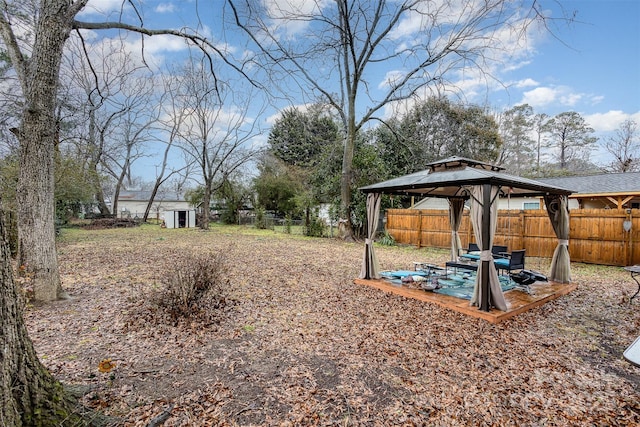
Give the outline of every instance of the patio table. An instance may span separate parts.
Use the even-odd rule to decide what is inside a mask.
[[[473,271],[477,271],[478,267],[478,264],[474,263],[467,263],[461,262],[449,261],[445,264],[447,269],[447,273],[449,269],[461,269]]]

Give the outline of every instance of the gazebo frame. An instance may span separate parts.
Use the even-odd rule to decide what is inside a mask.
[[[552,186],[533,180],[515,176],[504,173],[502,167],[471,159],[455,156],[428,164],[428,169],[379,183],[360,188],[367,196],[367,209],[368,227],[362,268],[359,278],[364,279],[379,279],[379,269],[373,246],[379,216],[380,198],[381,194],[448,198],[450,207],[450,218],[452,226],[452,260],[456,257],[460,246],[460,239],[457,231],[464,203],[468,199],[472,200],[472,223],[476,240],[480,245],[481,252],[479,268],[471,304],[476,305],[483,311],[489,311],[493,306],[503,311],[507,309],[494,265],[491,249],[496,224],[497,206],[495,202],[500,195],[543,197],[549,217],[558,238],[558,244],[554,252],[551,265],[550,279],[557,282],[570,283],[570,259],[568,251],[569,225],[568,195],[573,192],[563,188]]]

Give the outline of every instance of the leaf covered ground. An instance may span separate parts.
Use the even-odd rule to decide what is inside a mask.
[[[332,425],[553,426],[594,425],[640,425],[640,370],[621,358],[623,351],[640,333],[640,298],[628,301],[637,288],[623,268],[576,264],[571,267],[577,291],[496,326],[428,303],[412,300],[353,283],[360,269],[363,245],[332,239],[315,239],[236,227],[214,227],[211,231],[171,230],[146,225],[140,228],[111,230],[63,229],[58,248],[62,285],[73,298],[42,306],[28,306],[25,313],[30,335],[44,364],[63,383],[84,386],[84,402],[114,417],[121,426],[144,426],[166,409],[173,407],[164,426]],[[148,309],[150,296],[173,267],[177,254],[211,252],[223,252],[227,261],[229,283],[224,296],[229,303],[215,314],[215,321],[154,322]],[[422,248],[376,247],[382,269],[409,269],[414,261],[445,262],[448,252]]]

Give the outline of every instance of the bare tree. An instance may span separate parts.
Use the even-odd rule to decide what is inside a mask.
[[[123,99],[127,97],[127,86],[133,85],[138,103],[140,98],[136,91],[140,81],[147,81],[148,76],[139,74],[149,73],[136,64],[130,55],[119,46],[112,43],[86,46],[79,37],[72,37],[65,55],[61,75],[61,84],[74,88],[77,93],[67,102],[72,104],[76,111],[73,125],[70,130],[74,133],[71,139],[77,146],[77,150],[85,157],[86,166],[90,173],[97,203],[101,214],[106,216],[111,213],[106,201],[103,182],[103,163],[107,161],[105,152],[114,146],[112,135],[131,106]]]
[[[245,164],[256,155],[256,151],[251,145],[251,139],[258,134],[257,122],[247,117],[251,106],[259,109],[257,99],[249,92],[243,93],[237,86],[213,80],[201,61],[191,61],[180,76],[181,83],[179,89],[173,95],[177,101],[174,120],[181,123],[178,129],[178,137],[188,165],[194,165],[204,188],[203,205],[203,214],[199,226],[204,229],[209,229],[210,200],[213,192],[223,185],[234,171]]]
[[[53,173],[54,153],[58,138],[55,114],[57,92],[64,46],[72,31],[120,29],[126,32],[135,32],[143,36],[168,35],[179,37],[198,48],[211,60],[209,69],[213,75],[212,54],[244,75],[242,70],[228,61],[228,54],[205,37],[187,27],[178,30],[168,29],[151,29],[144,27],[140,13],[136,13],[140,21],[136,23],[119,21],[99,22],[86,22],[77,20],[76,16],[86,5],[89,0],[42,0],[35,5],[30,2],[23,2],[3,0],[0,16],[0,33],[24,98],[23,111],[20,125],[14,132],[19,142],[20,173],[18,181],[18,200],[19,262],[32,277],[37,298],[46,301],[55,299],[63,294],[60,283],[55,245]],[[36,35],[31,43],[27,44],[17,36],[26,33]],[[137,8],[137,3],[130,1],[125,3],[130,7]]]
[[[22,92],[23,106],[21,121],[14,133],[18,140],[20,168],[17,191],[19,243],[19,262],[32,278],[37,299],[48,301],[62,296],[55,243],[54,210],[54,156],[58,138],[56,123],[56,99],[64,46],[72,31],[83,29],[118,29],[135,32],[147,36],[166,34],[181,37],[199,48],[210,58],[215,55],[226,61],[225,56],[217,46],[196,32],[186,28],[179,30],[153,30],[144,27],[142,22],[83,22],[76,20],[76,16],[87,4],[89,0],[42,0],[38,2],[1,0],[0,35]],[[2,327],[0,342],[2,346],[1,367],[0,419],[5,426],[78,424],[73,416],[73,407],[67,399],[68,395],[40,363],[26,332],[12,275],[9,253],[2,244],[0,256],[3,269],[0,291],[0,320]],[[34,38],[30,44],[18,38],[23,34],[33,34]],[[136,7],[134,1],[122,2],[132,7]]]
[[[109,139],[105,142],[101,164],[104,170],[114,178],[116,183],[112,204],[112,211],[114,215],[118,215],[118,200],[120,192],[123,188],[131,188],[133,184],[132,166],[135,161],[145,156],[144,146],[152,137],[152,131],[157,119],[154,113],[155,108],[151,104],[153,88],[153,81],[149,79],[142,79],[136,78],[126,84],[122,89],[122,100],[117,103],[116,110],[122,111],[113,122],[113,126],[107,134],[101,134]]]
[[[341,179],[341,215],[346,224],[346,237],[353,237],[351,218],[351,193],[354,152],[358,134],[370,120],[382,120],[385,107],[425,94],[430,87],[445,88],[455,71],[472,69],[486,79],[491,79],[490,57],[500,51],[506,52],[523,40],[534,21],[545,21],[535,0],[512,1],[498,0],[459,3],[455,1],[404,0],[400,1],[384,0],[375,1],[359,0],[309,1],[294,7],[293,3],[284,2],[261,8],[254,2],[228,0],[236,24],[250,36],[263,58],[257,58],[255,62],[267,64],[272,86],[281,88],[285,93],[293,88],[281,86],[292,75],[298,84],[315,99],[323,98],[335,108],[341,118],[345,134]],[[380,75],[380,67],[394,60],[401,63],[399,70],[389,70],[386,76]]]
[[[614,158],[610,165],[609,169],[614,172],[631,172],[640,171],[640,140],[638,137],[638,129],[637,124],[633,119],[628,119],[623,122],[615,132],[615,136],[607,138],[604,145],[605,150],[611,154]]]
[[[177,103],[179,99],[171,95],[176,93],[178,81],[171,76],[162,78],[162,85],[163,89],[159,102],[160,107],[158,110],[159,117],[157,121],[158,125],[157,127],[166,138],[158,142],[165,144],[161,162],[156,168],[156,174],[148,203],[143,217],[143,221],[147,221],[155,199],[161,186],[167,181],[178,174],[185,172],[185,176],[182,180],[182,185],[179,184],[175,187],[182,187],[188,174],[188,165],[184,166],[177,166],[174,164],[169,165],[169,156],[174,145],[178,137],[178,133],[181,126],[185,119],[185,110],[180,109]],[[176,188],[176,193],[182,192],[180,188]]]

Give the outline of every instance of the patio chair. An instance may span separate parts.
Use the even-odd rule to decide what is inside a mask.
[[[464,258],[472,260],[478,260],[479,258],[479,254],[480,250],[479,246],[475,243],[470,242],[468,248],[466,249],[460,249],[458,253],[460,258]]]
[[[491,250],[494,258],[504,258],[508,257],[508,247],[506,246],[498,245],[494,245]]]
[[[506,271],[510,273],[514,270],[523,270],[525,263],[525,249],[521,250],[517,250],[510,253],[508,258],[499,258],[494,261],[495,265],[498,270],[503,272]]]

